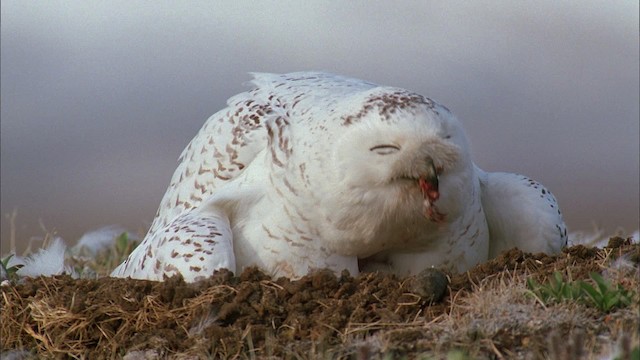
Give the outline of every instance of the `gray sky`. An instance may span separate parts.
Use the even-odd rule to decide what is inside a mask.
[[[591,229],[593,222],[610,232],[620,226],[632,231],[639,227],[639,10],[637,1],[411,1],[389,2],[357,1],[230,1],[208,2],[186,1],[1,1],[1,208],[3,215],[17,209],[17,239],[22,242],[43,234],[38,219],[72,243],[85,231],[116,223],[137,231],[148,227],[177,163],[178,156],[209,115],[221,109],[229,97],[241,91],[250,71],[285,72],[305,70],[323,70],[413,90],[447,105],[462,121],[471,140],[474,161],[485,170],[524,173],[544,183],[558,197],[570,230]],[[2,218],[2,253],[8,252],[9,224]]]

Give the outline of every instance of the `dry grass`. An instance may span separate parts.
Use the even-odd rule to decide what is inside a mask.
[[[631,289],[640,289],[640,246],[629,243],[597,250],[574,248],[557,257],[527,255],[513,251],[466,274],[452,276],[447,298],[439,304],[425,304],[420,296],[407,290],[404,280],[372,274],[342,279],[321,274],[297,283],[253,273],[244,274],[239,279],[223,273],[201,284],[188,285],[175,278],[163,283],[107,278],[74,280],[68,277],[37,278],[1,287],[0,349],[6,357],[10,350],[31,349],[28,354],[40,358],[118,358],[141,359],[164,358],[239,358],[244,359],[271,358],[339,358],[510,359],[596,359],[629,352],[640,345],[639,299],[637,293],[632,305],[607,313],[574,300],[545,305],[527,289],[526,279],[532,277],[543,283],[555,269],[567,279],[587,279],[587,272],[597,270],[613,283]],[[83,267],[95,266],[95,273],[106,273],[99,257],[95,264],[85,260]],[[104,254],[110,262],[121,254]],[[302,311],[291,316],[291,308]]]

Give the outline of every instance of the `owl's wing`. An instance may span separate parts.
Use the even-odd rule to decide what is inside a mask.
[[[477,169],[480,176],[482,207],[485,213],[490,234],[490,258],[494,257],[503,251],[515,247],[526,252],[536,253],[540,252],[551,253],[558,253],[567,243],[567,231],[557,201],[550,191],[541,184],[525,176],[511,173],[487,173]]]
[[[112,272],[111,276],[162,281],[165,275],[169,277],[178,274],[182,274],[186,282],[192,282],[211,276],[215,270],[225,268],[235,272],[236,268],[232,235],[228,217],[221,211],[209,208],[206,213],[196,210],[189,211],[179,216],[163,228],[148,236],[131,254],[128,259],[119,266]]]
[[[196,207],[227,182],[239,176],[255,158],[257,154],[268,146],[268,137],[266,123],[281,118],[290,119],[294,114],[305,119],[313,118],[308,112],[312,108],[332,109],[336,102],[348,94],[373,87],[373,84],[340,76],[318,72],[300,72],[284,74],[252,73],[254,78],[249,84],[253,89],[234,96],[227,101],[228,107],[212,115],[182,153],[170,184],[162,200],[155,218],[149,230],[149,235],[154,233],[165,226],[174,218],[186,210]]]
[[[210,117],[198,133],[181,154],[178,165],[173,175],[169,186],[161,202],[154,220],[149,230],[149,235],[153,234],[166,226],[175,218],[187,210],[197,207],[218,189],[229,181],[240,175],[244,170],[267,145],[267,133],[264,128],[264,122],[275,116],[279,116],[278,112],[266,104],[254,101],[246,105],[249,100],[244,103],[236,103]]]

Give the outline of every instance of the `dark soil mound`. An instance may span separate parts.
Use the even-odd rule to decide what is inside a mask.
[[[195,284],[186,284],[179,276],[160,282],[112,278],[92,280],[75,280],[67,276],[29,279],[16,285],[2,287],[0,347],[3,352],[12,349],[33,349],[31,353],[53,357],[102,358],[120,358],[125,355],[136,358],[173,357],[247,358],[272,356],[276,358],[343,357],[367,358],[389,353],[412,357],[430,348],[426,345],[414,346],[422,335],[425,324],[436,321],[476,289],[475,284],[508,272],[512,278],[519,274],[544,282],[556,269],[571,274],[573,279],[587,279],[590,272],[601,272],[603,261],[624,256],[637,267],[640,257],[640,246],[617,240],[611,242],[609,248],[599,249],[578,246],[567,249],[560,255],[528,254],[512,250],[463,274],[450,275],[448,289],[432,276],[400,279],[388,274],[368,273],[353,277],[345,272],[339,276],[327,271],[320,271],[295,281],[283,278],[273,279],[256,269],[248,269],[237,278],[225,271],[217,273],[209,279]],[[443,300],[434,304],[429,297],[439,287],[446,289]],[[444,351],[457,345],[452,343],[444,346]],[[506,347],[494,351],[516,351]]]

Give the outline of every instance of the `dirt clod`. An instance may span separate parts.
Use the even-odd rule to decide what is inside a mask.
[[[410,277],[406,282],[408,291],[414,293],[422,298],[422,300],[428,303],[432,303],[440,301],[446,292],[449,282],[445,273],[435,268],[427,268],[414,277]]]

